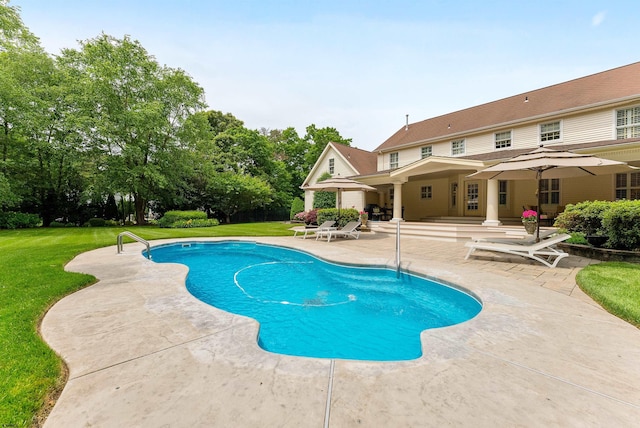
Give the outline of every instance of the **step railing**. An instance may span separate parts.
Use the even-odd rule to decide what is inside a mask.
[[[125,231],[118,234],[117,239],[117,253],[119,254],[123,252],[123,236],[126,236],[145,245],[147,249],[147,259],[151,259],[150,245],[147,241],[131,232]]]

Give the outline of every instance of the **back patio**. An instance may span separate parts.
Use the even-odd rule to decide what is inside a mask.
[[[50,309],[41,326],[45,340],[65,358],[70,370],[68,383],[44,426],[256,426],[408,426],[634,426],[640,418],[640,330],[605,312],[575,285],[575,274],[593,260],[572,256],[563,259],[555,270],[514,257],[490,256],[466,260],[463,242],[431,240],[408,236],[401,239],[402,268],[464,287],[480,297],[484,306],[480,314],[465,324],[422,332],[423,356],[413,361],[385,363],[290,357],[261,351],[256,342],[257,322],[218,310],[193,298],[183,286],[187,270],[181,265],[157,264],[142,257],[140,244],[127,244],[122,255],[116,255],[115,247],[98,249],[79,256],[68,265],[67,270],[91,273],[101,282],[64,298]],[[395,239],[386,233],[363,233],[359,240],[318,241],[291,237],[256,238],[261,242],[298,248],[329,260],[393,266]]]

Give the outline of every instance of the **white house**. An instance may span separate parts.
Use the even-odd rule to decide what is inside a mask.
[[[373,151],[369,152],[337,144],[328,145],[302,185],[313,183],[325,172],[353,178],[377,188],[378,192],[349,192],[343,199],[343,206],[361,209],[367,204],[393,207],[393,220],[424,221],[438,217],[472,217],[489,224],[500,224],[500,219],[520,217],[523,207],[537,205],[536,183],[532,181],[496,181],[492,183],[467,177],[472,173],[521,153],[530,151],[541,145],[554,149],[585,153],[640,166],[640,62],[632,64],[410,124],[406,124]],[[640,199],[640,171],[606,176],[544,180],[541,192],[542,200],[541,212],[552,216],[568,204],[588,200]],[[311,209],[313,192],[308,191],[305,197],[305,209]],[[488,205],[497,206],[497,219],[494,210],[487,210]],[[488,193],[493,200],[487,202]]]

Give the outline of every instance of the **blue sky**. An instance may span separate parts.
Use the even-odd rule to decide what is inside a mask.
[[[540,0],[482,1],[398,0],[394,1],[306,0],[263,1],[237,0],[11,0],[9,5],[20,6],[22,19],[49,53],[56,54],[63,48],[79,48],[78,41],[93,38],[103,32],[119,38],[126,34],[137,40],[163,65],[186,70],[205,90],[208,108],[232,113],[250,129],[295,127],[302,136],[307,125],[336,127],[343,137],[353,139],[352,145],[371,151],[404,125],[406,113],[413,122],[639,61],[637,29],[640,1],[550,1]]]

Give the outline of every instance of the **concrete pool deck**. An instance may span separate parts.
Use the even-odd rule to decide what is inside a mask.
[[[115,246],[83,253],[69,263],[66,270],[93,274],[99,282],[62,299],[52,307],[42,321],[41,332],[48,344],[63,357],[69,368],[69,379],[44,427],[96,426],[177,427],[213,426],[228,427],[352,427],[533,426],[636,427],[640,418],[640,330],[605,312],[575,285],[575,273],[593,261],[575,256],[566,257],[554,270],[515,256],[508,257],[482,252],[466,261],[464,244],[412,238],[401,238],[402,268],[465,287],[481,298],[484,308],[477,317],[460,325],[422,332],[423,356],[413,361],[384,363],[291,357],[265,352],[255,343],[259,325],[251,319],[222,312],[190,296],[184,285],[187,269],[180,265],[154,263],[141,256],[142,244],[126,244],[124,253],[117,256]],[[295,247],[333,261],[394,266],[395,236],[363,232],[359,240],[317,241],[298,237],[232,238]],[[170,241],[151,241],[152,246]],[[213,241],[205,238],[182,241]]]

